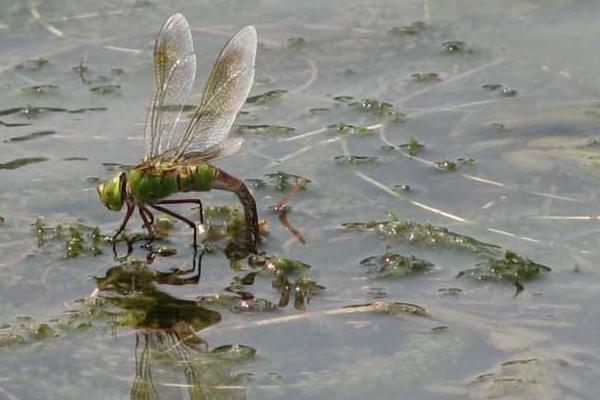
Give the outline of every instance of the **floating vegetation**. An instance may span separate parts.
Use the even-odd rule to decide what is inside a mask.
[[[462,291],[462,289],[453,287],[448,287],[446,288],[439,288],[438,291],[441,294],[445,296],[458,296]]]
[[[249,258],[248,263],[252,268],[260,268],[269,275],[282,274],[288,275],[303,272],[310,268],[310,265],[304,263],[299,261],[278,256],[254,255]]]
[[[278,171],[274,173],[265,174],[264,176],[270,179],[270,183],[269,184],[274,186],[276,190],[282,192],[286,191],[290,189],[300,182],[302,183],[300,189],[305,190],[307,189],[311,182],[311,181],[298,175],[293,174],[282,171]]]
[[[362,136],[369,135],[374,133],[373,129],[367,127],[357,126],[340,122],[335,124],[329,125],[328,128],[333,130],[338,133],[344,134],[348,134],[358,136]]]
[[[289,133],[295,131],[295,128],[287,126],[276,125],[260,124],[255,125],[245,124],[235,124],[235,129],[238,134],[284,134]]]
[[[492,83],[494,84],[486,84],[481,87],[484,89],[492,92],[496,92],[499,96],[504,97],[514,97],[518,95],[518,91],[502,85],[500,84]]]
[[[350,102],[348,101],[354,100],[354,98],[353,96],[345,95],[340,95],[338,96],[334,96],[333,99],[335,101],[345,103]]]
[[[288,48],[297,48],[305,46],[307,42],[305,38],[301,37],[290,37],[292,38],[288,38],[287,42],[288,44]]]
[[[341,164],[373,164],[379,161],[378,157],[372,156],[350,155],[340,155],[334,157],[335,162]]]
[[[506,87],[504,87],[499,91],[499,95],[503,97],[514,97],[518,95],[518,91],[517,90]]]
[[[21,345],[26,343],[26,341],[24,337],[20,335],[10,332],[0,332],[0,348],[11,347],[18,345]]]
[[[230,306],[230,310],[237,313],[250,312],[270,312],[279,311],[279,306],[265,299],[259,298],[240,298]]]
[[[454,162],[447,160],[439,160],[441,161],[436,161],[435,164],[439,169],[444,170],[450,172],[455,172],[457,168],[457,164]]]
[[[382,116],[388,118],[392,122],[404,122],[408,119],[407,115],[401,112],[394,110],[393,105],[390,103],[373,99],[367,98],[363,98],[358,102],[350,103],[349,105],[361,111],[369,112],[374,114],[378,116]]]
[[[0,226],[3,226],[4,225],[6,221],[4,217],[0,216]]]
[[[37,94],[47,94],[55,91],[59,88],[57,85],[49,84],[40,84],[22,88],[21,91],[28,93]]]
[[[425,148],[425,145],[423,144],[413,137],[412,136],[409,142],[410,143],[402,144],[397,147],[403,148],[406,152],[408,154],[411,156],[416,156],[421,150]]]
[[[108,109],[104,107],[90,107],[88,108],[82,108],[70,110],[67,110],[68,113],[78,114],[83,113],[90,111],[94,112],[101,111],[105,111]]]
[[[46,161],[48,161],[48,159],[44,157],[28,157],[26,158],[20,158],[4,163],[0,163],[0,169],[6,169],[11,170],[15,169],[31,164]]]
[[[18,127],[29,126],[32,124],[28,123],[7,123],[3,121],[0,120],[0,126],[9,127]]]
[[[169,257],[173,256],[177,254],[177,250],[175,247],[162,245],[155,249],[153,249],[154,253],[160,256],[165,257]]]
[[[475,159],[470,157],[463,157],[457,159],[457,162],[465,166],[470,166],[474,164],[475,163]]]
[[[60,159],[63,161],[86,161],[89,159],[85,157],[78,157],[74,156],[76,157],[67,157]]]
[[[398,278],[421,273],[429,271],[433,267],[433,263],[425,259],[417,258],[413,255],[407,257],[396,253],[386,252],[385,254],[366,258],[359,262],[361,266],[366,268],[367,274],[372,277],[377,279]]]
[[[324,286],[320,285],[313,279],[302,275],[296,278],[295,282],[291,283],[285,274],[280,274],[273,281],[272,286],[277,289],[279,289],[281,293],[279,301],[279,307],[286,307],[289,303],[292,294],[294,298],[294,308],[300,310],[305,310],[307,305],[310,303],[310,299],[323,290],[326,290]]]
[[[495,122],[496,123],[491,123],[488,125],[493,131],[498,132],[505,132],[509,130],[503,123],[499,123]]]
[[[154,222],[153,227],[155,234],[160,237],[167,237],[174,226],[172,221],[168,218],[163,216],[159,216],[161,217],[156,218]]]
[[[277,90],[273,90],[257,95],[248,97],[246,101],[247,104],[263,105],[279,99],[289,91],[278,89]]]
[[[389,30],[389,33],[393,35],[398,35],[403,36],[405,35],[414,36],[419,34],[425,30],[427,26],[425,22],[421,21],[416,21],[408,25],[399,27],[394,27]]]
[[[122,87],[118,84],[102,84],[98,85],[92,86],[88,89],[92,92],[100,94],[109,94],[118,92],[121,88]]]
[[[65,258],[76,258],[82,255],[87,254],[94,256],[102,255],[102,247],[106,239],[100,232],[99,227],[91,227],[80,223],[64,226],[59,224],[53,227],[48,225],[45,221],[43,217],[38,217],[32,224],[37,240],[37,245],[41,248],[46,244],[52,242],[59,242],[64,240]]]
[[[411,191],[412,190],[411,187],[407,184],[398,184],[392,186],[392,190],[397,193],[407,193]]]
[[[31,140],[36,139],[47,136],[52,135],[56,133],[57,132],[49,130],[46,130],[42,131],[38,131],[25,135],[13,137],[3,141],[6,143],[7,142],[18,142]]]
[[[493,84],[486,84],[481,87],[484,89],[490,91],[496,91],[503,87],[501,84],[491,83]]]
[[[497,255],[500,247],[492,244],[482,242],[468,236],[453,232],[444,227],[436,226],[426,223],[399,220],[395,215],[389,214],[389,221],[375,222],[360,222],[346,223],[342,225],[344,228],[365,231],[371,231],[384,238],[395,239],[412,243],[430,246],[440,246],[470,251],[478,254],[487,255]]]
[[[237,362],[242,361],[247,361],[255,357],[257,351],[253,348],[245,345],[234,344],[232,345],[226,345],[217,347],[212,350],[211,353],[217,355],[221,358],[229,361],[233,361]]]
[[[49,107],[42,107],[26,106],[24,107],[17,107],[1,110],[0,111],[0,116],[14,114],[19,114],[27,118],[31,118],[36,117],[42,114],[50,112],[67,112],[68,110],[63,108]]]
[[[47,65],[50,62],[45,58],[40,56],[39,58],[27,60],[15,65],[15,69],[22,70],[38,70]]]
[[[309,112],[312,114],[321,114],[326,112],[330,110],[329,108],[325,107],[318,107],[314,108],[309,109]]]
[[[438,73],[430,72],[423,73],[421,72],[417,72],[410,75],[411,79],[416,82],[425,83],[433,83],[442,81],[442,79]]]
[[[456,277],[465,277],[479,281],[510,282],[514,284],[517,288],[517,294],[523,290],[522,282],[537,277],[540,273],[552,271],[549,267],[519,256],[515,253],[511,251],[506,251],[502,256],[495,258],[489,258],[484,262],[476,264],[475,268],[462,271]]]
[[[434,163],[438,169],[450,172],[455,172],[458,168],[458,163],[462,166],[471,166],[475,164],[475,159],[468,157],[456,158],[456,162],[447,160],[442,160],[434,162]]]
[[[452,41],[447,41],[443,43],[442,44],[442,45],[444,49],[447,53],[461,53],[472,52],[472,49],[468,48],[466,43],[464,41],[454,40]]]

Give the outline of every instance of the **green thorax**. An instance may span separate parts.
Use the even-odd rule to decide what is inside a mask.
[[[138,202],[146,204],[150,204],[162,199],[166,198],[178,192],[199,191],[207,191],[211,189],[215,176],[216,168],[208,164],[203,163],[194,165],[179,165],[165,164],[145,165],[137,166],[127,172],[127,182],[129,194]]]

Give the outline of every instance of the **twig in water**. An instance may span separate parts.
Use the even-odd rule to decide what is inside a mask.
[[[301,233],[294,227],[291,224],[287,218],[288,210],[286,206],[288,202],[292,195],[302,188],[305,184],[311,181],[303,176],[276,204],[272,207],[274,211],[278,213],[280,221],[284,227],[289,232],[298,240],[303,244],[307,244],[305,240]]]

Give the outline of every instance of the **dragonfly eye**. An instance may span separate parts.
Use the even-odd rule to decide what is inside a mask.
[[[123,205],[124,199],[123,197],[125,180],[124,173],[123,173],[97,186],[97,190],[100,201],[110,210],[117,211],[121,209]]]

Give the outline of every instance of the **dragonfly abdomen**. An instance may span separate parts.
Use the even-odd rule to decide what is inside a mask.
[[[176,176],[178,190],[182,192],[197,191],[207,191],[211,189],[215,178],[216,170],[211,164],[201,163],[201,164],[179,167]]]

